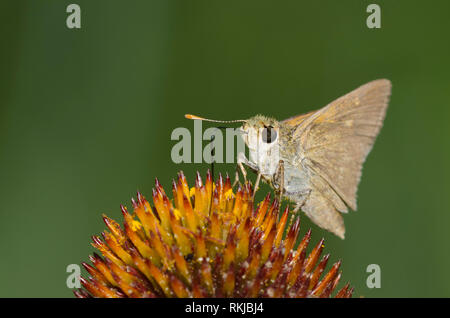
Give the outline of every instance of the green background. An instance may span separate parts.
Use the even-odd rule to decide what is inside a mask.
[[[302,217],[302,234],[311,226],[315,243],[324,235],[326,251],[332,253],[331,260],[343,259],[343,283],[349,281],[356,287],[356,294],[368,297],[450,297],[450,195],[450,134],[449,1],[376,1],[382,8],[382,29],[366,28],[366,6],[374,1],[148,1],[76,0],[82,11],[82,29],[66,28],[66,8],[72,1],[41,0],[29,1],[9,0],[0,5],[0,297],[73,297],[66,285],[66,265],[87,261],[92,250],[89,237],[104,230],[101,212],[121,221],[120,202],[128,205],[138,189],[149,197],[156,175],[167,188],[178,170],[183,169],[192,184],[195,170],[206,171],[208,164],[173,164],[170,155],[172,130],[177,127],[193,128],[193,122],[183,119],[185,112],[221,119],[247,118],[259,113],[282,119],[318,108],[364,83],[377,78],[389,78],[393,84],[393,92],[384,127],[365,165],[358,193],[358,211],[345,215],[347,233],[344,241],[318,228]],[[366,285],[368,264],[381,265],[381,289],[369,289]],[[217,165],[218,170],[234,172],[234,165]]]

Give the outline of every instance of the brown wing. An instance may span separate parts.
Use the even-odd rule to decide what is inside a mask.
[[[294,138],[299,138],[304,156],[302,163],[310,172],[313,191],[321,194],[331,201],[336,209],[343,211],[342,207],[334,200],[330,200],[330,190],[335,191],[351,209],[356,210],[356,193],[360,179],[362,166],[367,156],[370,151],[383,123],[392,85],[389,80],[379,79],[368,83],[338,99],[307,117],[303,118],[294,133]],[[310,213],[315,209],[311,202],[306,202],[303,210],[308,209]],[[325,186],[319,179],[325,180]],[[314,184],[320,184],[320,187],[315,187]],[[329,217],[335,214],[329,213]]]
[[[286,124],[292,127],[298,126],[307,118],[316,112],[317,111],[312,111],[307,113],[291,117],[282,121],[281,123]]]
[[[344,240],[345,234],[345,228],[343,218],[341,214],[336,210],[331,201],[325,199],[323,195],[317,189],[312,189],[307,199],[302,207],[302,209],[305,213],[314,223],[323,228],[333,233]]]

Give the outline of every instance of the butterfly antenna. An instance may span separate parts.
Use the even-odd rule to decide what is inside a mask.
[[[211,122],[222,123],[234,123],[243,122],[247,122],[247,120],[229,120],[231,121],[216,120],[208,119],[197,116],[195,115],[187,114],[186,113],[185,118],[195,120],[199,120]]]

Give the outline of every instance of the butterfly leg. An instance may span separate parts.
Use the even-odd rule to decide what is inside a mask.
[[[232,186],[233,190],[234,188],[238,183],[241,187],[242,185],[240,181],[239,170],[239,165],[236,165],[235,176],[234,182],[233,182]]]
[[[244,167],[242,162],[240,162],[239,161],[238,166],[242,174],[244,179],[244,183],[248,182],[247,181],[247,171],[245,169],[245,167]]]
[[[298,211],[302,208],[309,196],[312,190],[311,189],[307,189],[309,190],[295,193],[301,197],[300,201],[296,201],[296,204],[292,212],[294,214],[292,215],[297,215]]]
[[[277,183],[278,185],[278,189],[275,190],[277,195],[278,195],[279,208],[279,212],[281,208],[281,204],[284,190],[284,161],[282,160],[280,160],[278,164],[277,171],[275,174],[276,185]]]
[[[240,170],[244,178],[244,185],[247,181],[247,172],[245,169],[245,168],[242,163],[238,163],[236,167],[235,179],[233,183],[232,188],[233,188],[238,184],[242,187],[240,180],[239,172]]]
[[[252,197],[252,201],[254,201],[256,193],[259,188],[259,184],[261,179],[261,172],[258,172],[256,182],[255,180],[254,192]]]

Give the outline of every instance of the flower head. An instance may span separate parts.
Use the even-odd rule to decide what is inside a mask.
[[[341,276],[339,269],[341,262],[335,263],[328,272],[324,273],[329,254],[318,261],[324,247],[322,238],[308,255],[306,251],[311,237],[310,229],[295,247],[299,234],[300,218],[290,214],[287,207],[281,214],[277,199],[271,202],[270,193],[255,207],[252,200],[253,190],[249,183],[233,192],[230,179],[220,176],[214,184],[209,170],[204,184],[198,172],[194,188],[190,188],[182,171],[172,186],[172,200],[168,197],[157,179],[152,195],[153,207],[139,192],[136,200],[132,200],[133,212],[121,205],[124,220],[123,227],[111,219],[103,215],[108,231],[102,232],[102,238],[94,235],[92,245],[101,252],[102,257],[94,253],[90,258],[93,265],[82,263],[90,275],[88,279],[80,278],[84,288],[75,291],[76,297],[329,297],[336,288]],[[340,297],[351,297],[353,290],[347,283],[335,296]]]

